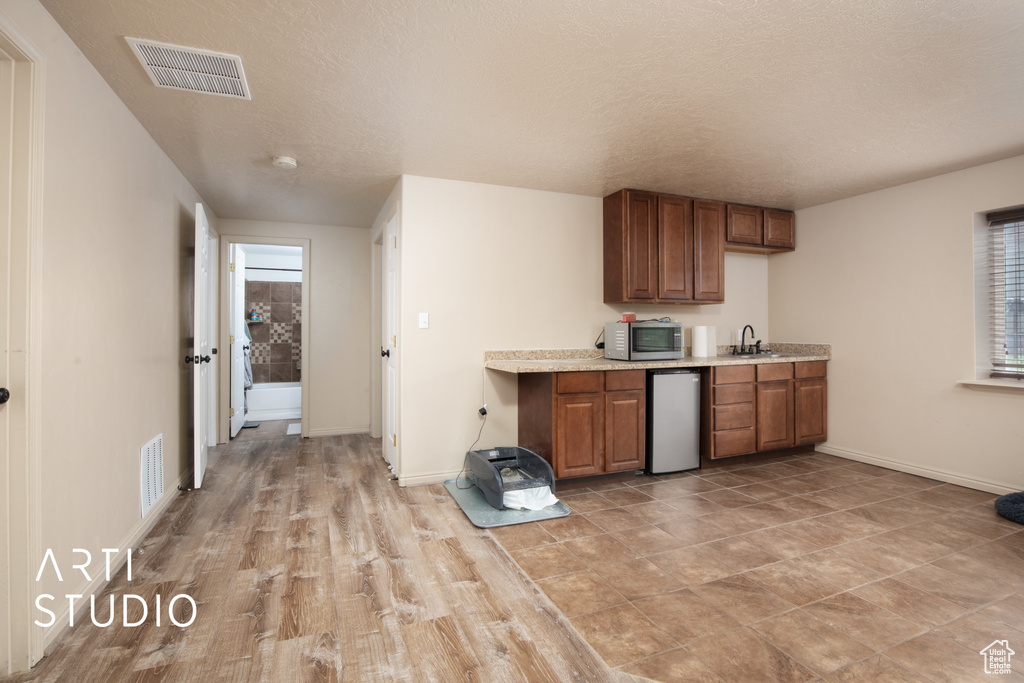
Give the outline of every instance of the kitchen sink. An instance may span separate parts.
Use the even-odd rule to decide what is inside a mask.
[[[799,357],[804,354],[782,353],[762,353],[758,354],[754,353],[745,353],[743,354],[729,354],[724,357],[737,358],[788,358]]]

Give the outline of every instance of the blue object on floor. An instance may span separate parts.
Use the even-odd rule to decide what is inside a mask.
[[[996,499],[995,504],[996,511],[1003,517],[1019,524],[1024,525],[1024,492],[1017,492],[1004,495]]]
[[[497,510],[488,502],[481,491],[469,479],[454,479],[443,482],[446,488],[472,523],[479,528],[490,528],[544,520],[567,516],[572,512],[562,501],[537,511],[508,509]]]

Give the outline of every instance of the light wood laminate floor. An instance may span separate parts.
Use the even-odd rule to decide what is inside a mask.
[[[195,622],[186,629],[148,619],[141,627],[92,626],[88,612],[34,670],[7,681],[186,681],[222,683],[236,681],[487,681],[631,681],[631,676],[610,669],[530,579],[519,570],[489,532],[473,528],[441,485],[402,489],[389,479],[378,440],[357,435],[303,440],[298,437],[238,440],[213,451],[202,489],[180,494],[141,545],[130,585],[122,569],[97,604],[107,605],[106,594],[137,594],[149,598],[187,593],[199,603]],[[177,619],[187,621],[187,603],[178,602]]]

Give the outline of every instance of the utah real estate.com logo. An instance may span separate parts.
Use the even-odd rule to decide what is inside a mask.
[[[197,606],[195,600],[187,594],[176,594],[162,607],[162,596],[157,592],[152,614],[156,627],[162,626],[163,609],[167,610],[165,615],[173,625],[183,629],[194,622],[197,614]],[[122,627],[136,627],[145,623],[150,615],[150,603],[142,596],[126,592],[122,596]],[[37,610],[48,615],[44,621],[34,620],[37,626],[48,628],[56,623],[56,614],[46,606],[56,600],[55,596],[46,593],[37,595],[35,602]],[[102,628],[111,626],[115,621],[116,595],[110,594],[109,599],[108,619],[104,622],[97,620],[96,594],[90,596],[90,616],[93,624]],[[47,549],[35,579],[39,583],[48,567],[62,584],[64,579],[52,549]],[[80,570],[87,581],[93,581],[88,570],[93,558],[88,550],[77,548],[71,552],[81,556],[84,561],[78,564],[71,564],[71,571]],[[85,597],[81,594],[66,594],[68,614],[68,626],[73,628],[76,610],[75,600]],[[101,550],[106,557],[105,576],[107,582],[111,581],[111,558],[119,553],[119,549],[105,548]],[[179,621],[174,612],[175,605],[180,601],[187,601],[190,611],[187,621]],[[132,549],[128,548],[126,557],[127,581],[132,581]]]
[[[1003,674],[1007,675],[1011,674],[1011,667],[1010,658],[1016,653],[1010,649],[1009,644],[1007,640],[996,640],[979,652],[985,659],[985,674]]]

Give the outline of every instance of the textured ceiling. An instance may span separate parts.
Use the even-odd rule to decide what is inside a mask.
[[[800,208],[1024,153],[1024,3],[1019,0],[644,0],[520,0],[40,0],[219,216],[368,227],[400,173],[600,196],[631,187],[789,208]],[[241,55],[252,96],[251,102],[161,89],[152,86],[125,41],[125,35]],[[300,168],[289,172],[271,167],[272,155],[295,156]]]

